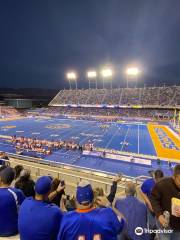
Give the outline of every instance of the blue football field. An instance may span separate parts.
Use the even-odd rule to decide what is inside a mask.
[[[59,139],[64,140],[73,140],[82,144],[87,143],[89,140],[94,143],[95,147],[117,150],[125,152],[157,156],[157,155],[146,124],[142,122],[136,123],[127,122],[121,123],[102,123],[93,121],[66,119],[57,119],[25,118],[27,119],[22,119],[10,121],[0,121],[0,136],[23,136],[40,139],[57,140]],[[53,152],[50,156],[46,157],[45,160],[49,160],[64,164],[68,164],[80,167],[113,173],[123,172],[123,174],[132,176],[147,175],[149,170],[157,167],[155,162],[151,167],[142,165],[142,166],[134,164],[122,162],[117,160],[105,159],[101,157],[91,157],[83,156],[77,151],[73,151],[62,149]],[[15,153],[15,150],[11,143],[9,143],[3,139],[0,139],[0,150],[8,152]],[[162,166],[167,173],[169,173],[167,163],[163,162]]]

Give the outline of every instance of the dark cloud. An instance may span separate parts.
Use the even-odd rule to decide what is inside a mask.
[[[93,67],[98,69],[105,64],[109,64],[114,66],[116,76],[114,81],[118,84],[123,83],[125,78],[123,74],[125,66],[132,63],[138,64],[142,69],[143,73],[141,77],[141,82],[148,84],[153,83],[180,84],[180,49],[179,45],[180,41],[180,13],[179,15],[180,4],[180,0],[65,0],[33,0],[29,1],[19,0],[1,0],[0,7],[0,87],[41,87],[62,88],[68,85],[63,74],[69,69],[74,69],[79,72],[80,86],[87,86],[85,76],[86,69]]]

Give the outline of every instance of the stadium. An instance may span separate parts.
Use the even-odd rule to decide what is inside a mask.
[[[2,114],[0,124],[1,150],[13,154],[19,153],[19,156],[28,157],[36,157],[39,161],[50,162],[65,166],[72,167],[111,174],[120,173],[132,177],[147,176],[149,170],[155,169],[160,165],[165,171],[169,172],[169,163],[172,167],[180,158],[179,125],[180,87],[176,86],[174,87],[136,88],[102,89],[71,90],[61,90],[50,102],[48,108],[34,109],[26,109],[23,113],[19,113],[17,109],[1,107]],[[45,141],[45,148],[51,152],[46,155],[41,148],[37,152],[25,145],[29,138],[37,141]],[[19,139],[13,139],[14,136]]]

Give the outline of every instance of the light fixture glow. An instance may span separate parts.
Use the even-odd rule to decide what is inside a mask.
[[[101,72],[103,77],[111,77],[112,75],[112,70],[108,68],[104,69],[103,68],[102,72]]]
[[[126,73],[127,75],[132,76],[137,76],[140,72],[138,68],[136,67],[129,67],[131,68],[127,68]]]
[[[87,77],[90,78],[95,78],[97,75],[96,71],[88,71],[87,73]]]
[[[75,72],[68,72],[66,76],[67,76],[67,79],[71,80],[75,80],[77,77]]]

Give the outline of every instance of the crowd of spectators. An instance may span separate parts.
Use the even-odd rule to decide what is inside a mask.
[[[14,136],[12,136],[10,141],[11,141],[15,148],[17,154],[21,154],[22,155],[28,153],[37,153],[37,155],[37,157],[39,156],[41,157],[49,155],[55,150],[58,150],[63,148],[67,150],[78,150],[81,152],[84,150],[92,151],[93,149],[93,143],[90,141],[87,142],[83,144],[82,145],[75,141],[71,139],[71,140],[46,140],[42,140],[35,138],[29,138],[22,136],[17,137],[15,134]],[[40,155],[38,155],[38,154],[42,154]]]
[[[101,104],[106,105],[153,105],[160,106],[158,105],[165,106],[173,106],[180,105],[180,86],[162,86],[164,87],[159,87],[137,88],[130,88],[108,89],[89,89],[83,90],[85,89],[69,90],[61,90],[50,103],[50,106],[56,106],[60,104],[82,104],[97,105]]]
[[[3,116],[4,117],[9,116],[13,116],[20,115],[20,113],[16,108],[9,106],[0,106],[0,112],[1,118]]]
[[[139,108],[141,109],[135,108],[111,108],[79,107],[48,107],[50,108],[45,108],[43,112],[39,113],[36,112],[36,115],[40,116],[44,115],[48,115],[53,117],[56,116],[69,116],[69,115],[73,116],[77,118],[86,118],[84,119],[91,118],[95,118],[98,120],[100,118],[96,118],[101,116],[106,117],[110,119],[112,117],[113,121],[114,120],[116,116],[117,120],[125,118],[137,118],[141,119],[160,120],[172,120],[174,116],[174,111],[173,109],[169,109],[143,108],[145,109]]]
[[[118,240],[145,240],[151,239],[176,240],[180,239],[180,205],[177,204],[180,200],[180,164],[177,164],[174,169],[172,177],[164,177],[161,170],[152,171],[152,177],[145,180],[140,189],[144,202],[140,201],[137,196],[137,188],[136,184],[130,181],[125,183],[125,197],[120,197],[117,193],[117,184],[121,181],[122,176],[115,176],[109,193],[106,196],[103,189],[99,187],[94,189],[90,183],[85,180],[81,180],[77,185],[75,196],[70,196],[66,194],[66,183],[61,179],[53,178],[50,176],[40,176],[35,183],[31,177],[31,173],[20,165],[16,166],[14,169],[8,166],[4,166],[0,168],[0,237],[7,237],[19,234],[21,240],[48,240],[52,239],[65,240]],[[174,207],[172,199],[176,199],[176,204]]]

